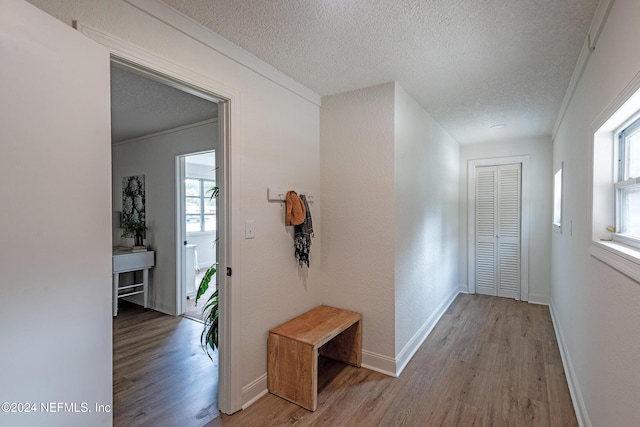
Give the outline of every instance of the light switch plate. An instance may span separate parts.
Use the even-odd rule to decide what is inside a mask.
[[[251,239],[255,238],[255,221],[253,220],[246,220],[245,223],[245,238],[247,239]]]

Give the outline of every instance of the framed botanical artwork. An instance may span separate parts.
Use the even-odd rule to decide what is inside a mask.
[[[122,190],[122,227],[126,233],[130,233],[134,231],[138,234],[146,229],[145,222],[145,175],[123,177]]]

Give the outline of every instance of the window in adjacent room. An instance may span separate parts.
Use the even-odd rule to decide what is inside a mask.
[[[197,232],[216,231],[216,199],[211,197],[212,190],[215,186],[215,181],[205,179],[185,178],[185,186],[186,230],[188,233]]]

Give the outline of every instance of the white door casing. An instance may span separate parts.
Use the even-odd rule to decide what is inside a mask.
[[[219,291],[220,317],[219,344],[219,392],[218,396],[219,408],[223,413],[231,414],[241,409],[243,405],[240,358],[232,356],[240,354],[240,329],[241,323],[240,288],[231,286],[233,281],[241,281],[240,275],[237,271],[231,278],[225,274],[235,256],[235,248],[232,244],[232,212],[234,208],[232,194],[239,190],[239,156],[232,157],[233,146],[231,141],[232,135],[239,135],[239,108],[230,108],[239,102],[240,95],[236,90],[191,70],[131,45],[119,39],[84,25],[78,22],[76,26],[78,30],[90,38],[110,49],[112,61],[140,70],[146,70],[156,77],[162,77],[162,82],[182,89],[192,87],[197,94],[210,94],[213,100],[218,101],[218,125],[219,139],[216,158],[216,181],[223,190],[217,199],[219,228],[218,232],[217,259],[218,266],[217,283]]]
[[[186,271],[184,270],[186,266],[186,252],[185,248],[186,242],[186,225],[184,216],[185,208],[185,196],[184,192],[185,172],[185,157],[181,155],[176,157],[176,228],[177,236],[176,241],[177,245],[176,250],[176,280],[177,284],[176,295],[177,299],[176,303],[177,315],[185,314],[186,309]]]

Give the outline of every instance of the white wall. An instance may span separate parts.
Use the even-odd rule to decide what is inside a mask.
[[[549,256],[551,244],[552,198],[552,147],[550,138],[545,137],[522,140],[466,145],[460,146],[460,231],[459,235],[460,255],[460,282],[465,289],[468,284],[468,165],[469,160],[516,156],[529,156],[529,212],[529,301],[548,304],[550,299],[550,280],[551,260]]]
[[[145,244],[155,251],[155,266],[149,271],[149,304],[151,308],[170,314],[176,314],[176,250],[177,246],[176,233],[176,156],[196,152],[211,150],[217,146],[218,126],[216,121],[166,132],[146,137],[138,138],[130,142],[117,144],[112,147],[112,202],[114,211],[122,211],[122,177],[134,175],[145,175],[146,203],[145,209],[147,229]],[[128,238],[126,243],[130,245],[132,239]]]
[[[323,280],[322,299],[324,303],[358,311],[363,314],[363,364],[371,368],[397,376],[458,291],[457,267],[458,189],[458,146],[396,82],[381,85],[323,98],[321,114],[321,165],[322,169],[323,225],[324,234],[322,258]]]
[[[3,1],[0,16],[0,57],[12,59],[3,61],[0,83],[0,147],[0,302],[0,401],[21,404],[0,410],[0,426],[111,426],[112,412],[95,412],[95,404],[112,406],[111,242],[109,87],[109,58],[107,50],[79,37],[77,33],[24,2]],[[22,412],[27,402],[29,412]]]
[[[594,258],[588,252],[592,231],[588,213],[591,209],[589,190],[588,157],[592,123],[640,71],[640,25],[640,2],[633,0],[619,0],[614,3],[608,18],[554,139],[553,152],[554,166],[564,161],[563,221],[573,221],[573,233],[552,234],[553,265],[551,279],[552,312],[561,336],[569,368],[568,374],[584,425],[603,426],[636,426],[640,417],[640,407],[637,403],[640,390],[640,285]]]
[[[34,4],[70,26],[74,20],[181,66],[233,94],[231,149],[232,182],[229,191],[231,203],[231,243],[233,275],[230,281],[242,298],[234,301],[234,310],[241,320],[232,326],[237,332],[239,352],[230,363],[240,366],[244,403],[266,388],[266,342],[269,329],[315,306],[320,301],[319,258],[322,248],[321,199],[317,198],[311,209],[316,221],[316,234],[311,251],[312,263],[310,270],[301,273],[293,256],[293,233],[284,224],[284,209],[280,203],[268,203],[266,195],[267,186],[296,189],[301,188],[314,196],[320,193],[319,150],[319,105],[287,87],[289,80],[268,78],[197,41],[146,13],[119,0],[30,0]],[[256,220],[256,238],[249,240],[244,239],[244,220]],[[270,76],[274,70],[266,66]],[[148,210],[155,211],[155,207],[149,205]]]
[[[323,274],[322,303],[360,312],[363,316],[363,363],[370,365],[395,358],[394,247],[394,206],[395,202],[394,179],[394,82],[322,98],[321,129],[322,211],[323,247],[321,262]],[[396,371],[391,365],[388,370]]]
[[[395,341],[396,355],[402,368],[440,316],[458,292],[458,261],[459,145],[396,83],[395,90],[395,204]]]

